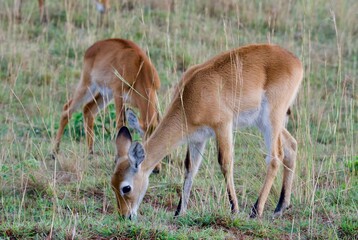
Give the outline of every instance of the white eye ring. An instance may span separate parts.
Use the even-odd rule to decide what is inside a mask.
[[[127,194],[132,191],[133,188],[132,187],[130,183],[126,181],[125,181],[121,183],[120,186],[120,192],[121,196],[123,196]]]

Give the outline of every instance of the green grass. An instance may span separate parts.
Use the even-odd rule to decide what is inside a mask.
[[[358,4],[355,0],[279,1],[220,0],[212,1],[175,1],[174,7],[169,11],[159,0],[136,0],[132,5],[123,1],[112,1],[112,7],[101,26],[92,1],[76,1],[70,6],[68,1],[47,1],[49,21],[46,25],[40,24],[36,1],[24,1],[22,24],[16,24],[11,17],[13,0],[0,1],[0,211],[0,239],[42,239],[50,236],[56,239],[73,238],[77,239],[96,238],[108,239],[116,236],[125,239],[233,239],[237,238],[262,239],[352,239],[358,237],[358,150],[357,146],[358,132],[357,82],[358,70]],[[63,104],[69,99],[80,77],[83,53],[94,41],[112,37],[132,39],[145,50],[158,70],[162,84],[159,94],[160,106],[162,113],[170,102],[173,87],[185,70],[223,51],[250,43],[267,42],[279,44],[293,52],[302,60],[305,68],[304,81],[293,107],[293,115],[287,128],[298,141],[299,150],[292,197],[292,207],[279,219],[272,220],[271,216],[279,197],[282,173],[278,175],[266,205],[263,218],[255,220],[248,219],[250,208],[258,195],[265,173],[264,149],[261,135],[255,130],[235,133],[235,183],[240,209],[238,216],[230,215],[224,180],[217,163],[215,141],[209,141],[202,166],[195,180],[187,214],[178,218],[173,217],[178,202],[184,175],[183,163],[185,146],[175,150],[159,175],[151,175],[149,189],[140,207],[138,219],[134,221],[123,220],[117,215],[114,195],[110,187],[110,178],[113,170],[114,146],[112,139],[115,133],[113,106],[101,113],[96,122],[95,156],[88,158],[83,132],[81,112],[74,115],[64,136],[59,157],[55,162],[49,159]]]

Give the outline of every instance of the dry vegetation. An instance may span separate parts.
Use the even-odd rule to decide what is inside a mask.
[[[24,1],[22,24],[16,24],[12,17],[12,0],[0,0],[0,7],[0,214],[0,238],[41,238],[51,237],[57,239],[112,238],[167,239],[226,238],[313,239],[358,238],[358,232],[358,151],[357,147],[358,131],[357,83],[358,67],[358,2],[354,0],[311,1],[305,0],[290,1],[212,0],[185,1],[135,0],[112,1],[111,9],[101,22],[92,1],[47,1],[49,20],[46,25],[40,24],[36,1]],[[223,51],[250,43],[267,42],[279,44],[293,52],[301,59],[305,67],[304,83],[296,100],[288,127],[299,143],[298,163],[292,198],[293,207],[280,219],[271,220],[272,213],[279,196],[281,176],[278,176],[267,203],[263,219],[250,221],[247,216],[260,188],[265,167],[261,137],[257,131],[237,132],[235,140],[235,181],[241,212],[238,216],[230,216],[224,181],[217,163],[215,145],[212,141],[206,150],[204,162],[194,184],[188,214],[179,218],[173,218],[183,179],[184,146],[173,153],[170,161],[164,161],[164,172],[151,176],[151,184],[140,210],[138,220],[133,222],[119,219],[115,207],[115,199],[110,187],[110,176],[113,168],[114,148],[111,140],[115,132],[113,121],[113,107],[109,107],[97,120],[95,156],[88,158],[83,134],[81,112],[74,116],[64,138],[59,158],[53,162],[49,157],[62,106],[72,93],[80,75],[83,52],[96,40],[114,37],[131,39],[146,50],[158,71],[162,82],[160,97],[162,113],[170,101],[172,89],[186,69]]]

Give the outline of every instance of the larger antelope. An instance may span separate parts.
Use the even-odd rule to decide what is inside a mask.
[[[158,104],[156,91],[160,88],[160,80],[156,70],[149,60],[144,52],[134,43],[128,40],[120,39],[109,39],[97,42],[87,49],[85,53],[81,78],[72,98],[65,104],[61,116],[60,125],[56,136],[54,153],[58,152],[62,135],[65,127],[74,111],[84,105],[83,110],[87,143],[89,152],[93,154],[94,131],[94,119],[100,109],[104,108],[112,99],[114,99],[116,114],[116,125],[119,130],[124,125],[125,119],[125,111],[124,104],[129,103],[134,107],[138,108],[141,116],[140,121],[141,126],[144,130],[146,138],[154,129],[158,125],[159,115],[157,108]],[[156,170],[160,171],[160,164]]]
[[[185,161],[185,179],[181,197],[175,215],[182,214],[186,211],[193,180],[200,166],[205,145],[208,138],[215,136],[217,141],[218,159],[225,181],[232,213],[238,212],[238,203],[234,187],[233,168],[234,149],[233,144],[233,129],[238,127],[255,126],[261,130],[267,150],[267,171],[263,186],[256,202],[252,208],[251,217],[261,216],[269,193],[280,164],[284,164],[283,184],[280,198],[275,211],[275,215],[280,215],[289,206],[297,149],[296,141],[285,128],[285,122],[286,114],[298,91],[303,75],[303,70],[300,60],[291,53],[279,46],[262,44],[264,45],[250,45],[229,51],[223,53],[202,64],[192,67],[185,73],[177,87],[172,101],[163,119],[148,140],[142,145],[136,142],[132,143],[128,130],[124,127],[119,131],[116,140],[117,149],[116,166],[111,181],[115,193],[120,214],[130,218],[136,215],[139,206],[147,190],[149,174],[158,162],[171,151],[182,143],[188,142],[188,150]]]

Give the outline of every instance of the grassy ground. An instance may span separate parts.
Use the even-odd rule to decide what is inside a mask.
[[[31,238],[40,239],[50,237],[57,239],[112,238],[194,239],[255,238],[284,239],[292,238],[313,239],[358,238],[358,150],[357,146],[358,128],[357,86],[358,64],[358,2],[354,0],[338,0],[334,1],[316,0],[279,1],[223,0],[174,1],[168,9],[162,1],[112,1],[112,8],[101,25],[92,1],[47,1],[50,22],[45,25],[40,24],[36,1],[24,1],[22,24],[17,24],[11,19],[12,0],[1,0],[0,5],[0,146],[0,238]],[[113,106],[98,118],[95,157],[88,158],[83,133],[81,112],[74,116],[64,137],[60,155],[56,163],[49,158],[62,106],[71,95],[80,75],[83,53],[94,41],[111,37],[119,37],[133,40],[146,50],[160,74],[162,85],[159,95],[163,112],[171,98],[171,90],[189,66],[202,62],[224,50],[255,42],[269,42],[279,44],[293,52],[301,59],[305,67],[304,81],[294,106],[288,129],[299,142],[299,152],[292,198],[292,208],[280,219],[271,220],[272,213],[278,200],[282,174],[280,173],[271,191],[262,220],[251,220],[247,218],[250,208],[256,199],[264,177],[265,167],[261,136],[256,130],[235,133],[235,181],[241,213],[231,217],[223,179],[217,161],[214,141],[208,145],[203,164],[195,181],[187,215],[173,219],[183,180],[183,161],[185,146],[172,153],[171,162],[164,162],[164,172],[150,177],[150,187],[140,208],[137,221],[120,220],[116,212],[115,199],[110,186],[110,177],[113,169],[114,147],[111,139],[115,132],[113,121]]]

